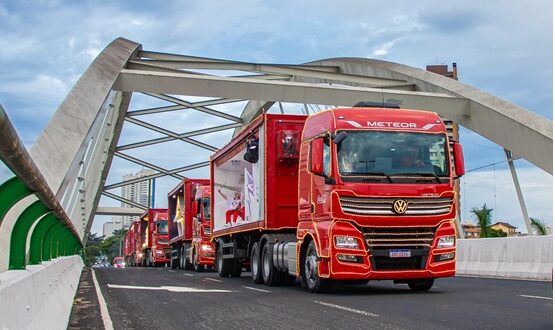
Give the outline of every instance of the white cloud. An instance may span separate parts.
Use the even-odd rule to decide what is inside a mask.
[[[378,57],[387,55],[392,47],[395,45],[396,41],[391,41],[384,44],[380,45],[377,49],[373,51],[373,55]]]

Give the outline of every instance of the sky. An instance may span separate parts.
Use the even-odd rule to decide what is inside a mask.
[[[0,101],[27,148],[31,147],[73,85],[100,51],[119,36],[141,43],[145,50],[252,62],[297,64],[331,57],[352,57],[373,58],[423,68],[427,65],[457,63],[460,81],[507,100],[549,119],[553,119],[553,8],[550,0],[508,1],[371,1],[216,1],[174,1],[162,4],[146,1],[0,1]],[[461,181],[461,215],[464,222],[472,222],[470,210],[485,203],[494,210],[494,220],[509,222],[526,232],[512,181],[502,148],[464,128],[461,133],[468,173]],[[524,160],[516,160],[516,166],[529,214],[551,225],[553,216],[553,177]],[[155,164],[173,168],[205,160],[210,154],[177,141],[158,146],[157,152],[136,150],[128,154],[144,157]],[[186,112],[162,115],[147,119],[180,133],[216,124],[211,117]],[[130,124],[126,124],[119,145],[161,135]],[[140,171],[141,167],[116,158],[107,183],[120,182],[122,175]],[[161,178],[157,183],[156,206],[166,207],[166,194],[178,181]],[[130,111],[163,104],[141,95],[133,96]],[[219,148],[232,136],[230,131],[198,138]],[[214,108],[239,115],[244,103]],[[106,217],[96,217],[92,231],[101,232]],[[185,174],[192,177],[208,177],[208,168]],[[10,176],[9,170],[0,163],[0,183]],[[100,205],[118,205],[113,201],[103,198]]]

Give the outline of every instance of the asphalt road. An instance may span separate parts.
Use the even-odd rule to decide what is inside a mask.
[[[437,280],[432,289],[426,293],[412,293],[405,284],[394,285],[391,281],[371,282],[366,285],[346,286],[336,286],[328,294],[310,294],[297,285],[286,287],[269,287],[254,284],[247,272],[240,278],[220,278],[213,272],[201,273],[163,268],[132,268],[120,269],[102,268],[95,272],[115,329],[553,329],[553,317],[552,283],[546,282],[522,281],[457,277]]]

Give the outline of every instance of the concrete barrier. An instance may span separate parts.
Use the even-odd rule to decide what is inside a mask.
[[[61,257],[48,262],[44,262],[40,265],[28,266],[26,270],[8,271],[0,273],[0,310],[3,314],[0,318],[0,329],[66,329],[68,324],[75,294],[78,287],[81,272],[84,266],[82,260],[78,255],[68,257]]]
[[[529,237],[495,238],[473,239],[457,240],[457,275],[484,277],[491,277],[534,280],[551,281],[553,272],[553,236],[531,236]]]

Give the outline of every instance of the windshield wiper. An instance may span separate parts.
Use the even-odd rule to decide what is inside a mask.
[[[393,183],[393,181],[389,175],[383,172],[367,172],[362,174],[367,175],[374,175],[383,176],[387,178],[390,183]]]
[[[432,177],[436,179],[438,183],[441,183],[441,178],[434,173],[430,172],[414,172],[412,173],[403,173],[398,175],[418,175],[426,177]]]

